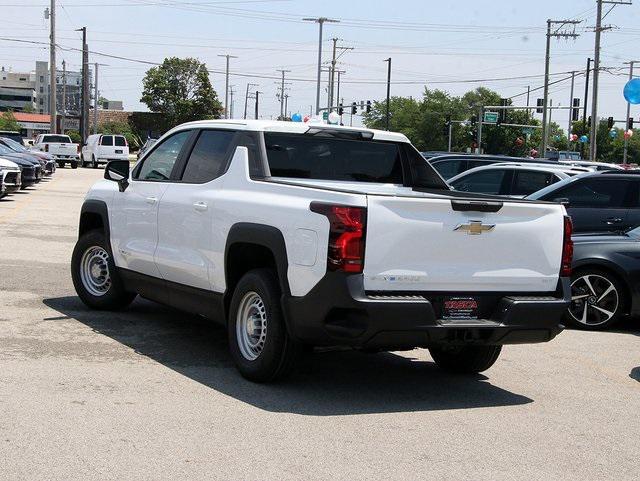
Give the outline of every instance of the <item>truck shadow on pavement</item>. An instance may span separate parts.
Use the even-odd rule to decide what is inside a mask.
[[[506,390],[491,384],[486,376],[454,376],[440,371],[433,362],[418,360],[411,351],[401,356],[391,353],[367,354],[351,350],[339,350],[309,353],[303,359],[297,373],[287,382],[268,385],[253,384],[243,379],[236,371],[228,352],[226,330],[207,321],[139,298],[127,310],[119,312],[89,311],[76,296],[43,299],[44,304],[63,315],[46,318],[51,321],[72,319],[88,326],[95,332],[108,337],[132,349],[136,353],[125,353],[129,362],[136,356],[144,356],[215,390],[266,411],[318,416],[444,410],[520,405],[534,402],[529,398]]]

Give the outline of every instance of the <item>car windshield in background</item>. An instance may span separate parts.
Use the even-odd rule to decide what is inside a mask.
[[[2,137],[2,139],[6,144],[9,148],[17,152],[28,152],[28,148],[27,150],[22,144],[11,139],[6,137]]]
[[[266,149],[271,176],[292,178],[403,184],[402,168],[399,145],[395,143],[360,140],[339,139],[330,137],[293,134],[265,133]]]
[[[43,142],[48,143],[72,143],[70,137],[63,135],[47,135],[43,137]]]

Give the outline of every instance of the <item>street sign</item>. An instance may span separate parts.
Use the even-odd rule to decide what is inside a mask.
[[[495,124],[497,124],[499,116],[497,112],[492,112],[486,111],[488,112],[484,112],[484,120],[483,118],[484,123]]]
[[[329,112],[327,111],[323,111],[322,118],[323,116],[323,121],[325,121],[325,123],[328,119]]]

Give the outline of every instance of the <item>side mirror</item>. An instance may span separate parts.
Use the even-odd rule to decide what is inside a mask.
[[[129,185],[128,181],[130,170],[130,165],[128,160],[112,160],[106,165],[104,173],[104,178],[111,181],[117,182],[119,187],[119,192],[124,192]]]

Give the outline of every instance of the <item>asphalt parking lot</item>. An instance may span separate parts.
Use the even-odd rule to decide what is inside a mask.
[[[33,189],[0,201],[0,479],[161,479],[308,480],[341,479],[638,480],[638,440],[640,436],[640,320],[626,322],[616,333],[563,332],[553,343],[507,347],[493,369],[474,377],[453,377],[439,372],[425,350],[377,354],[337,351],[308,354],[296,376],[282,385],[254,385],[242,379],[231,364],[224,330],[200,320],[138,298],[125,313],[89,312],[75,296],[68,268],[77,230],[77,220],[85,191],[103,172],[90,169],[62,169]]]

